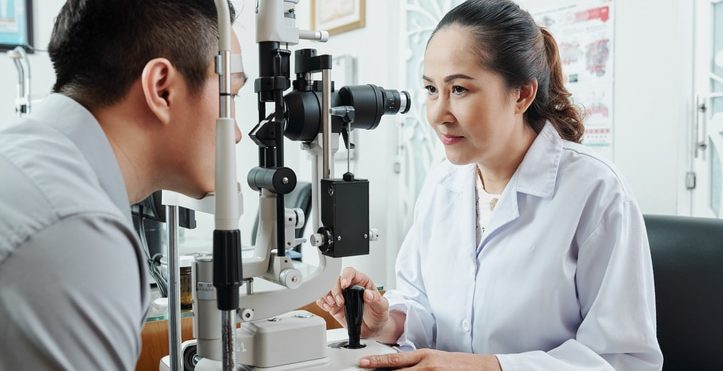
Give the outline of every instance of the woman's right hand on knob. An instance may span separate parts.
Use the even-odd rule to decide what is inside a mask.
[[[342,272],[334,287],[325,295],[315,302],[321,308],[332,315],[339,323],[346,327],[345,311],[343,289],[354,285],[358,285],[365,288],[363,297],[364,303],[364,309],[361,333],[362,338],[367,338],[375,336],[384,326],[389,318],[389,305],[387,300],[379,293],[371,279],[365,274],[355,270],[356,269],[347,266]]]

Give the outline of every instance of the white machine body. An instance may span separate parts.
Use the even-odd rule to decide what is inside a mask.
[[[238,338],[237,359],[242,362],[253,358],[260,366],[240,366],[242,370],[269,371],[355,371],[365,370],[358,367],[359,359],[365,356],[396,353],[397,349],[373,340],[361,340],[365,347],[358,349],[344,349],[347,337],[346,328],[324,331],[324,320],[307,312],[297,311],[281,317],[274,325],[265,327],[261,324],[251,326],[247,329],[239,329],[237,333]],[[195,371],[221,371],[221,362],[204,358],[196,364]],[[184,351],[192,349],[196,344],[195,339],[182,343]],[[160,371],[170,371],[167,355],[161,362]],[[301,341],[292,334],[309,335],[310,342]],[[322,338],[326,340],[322,344],[317,341]]]

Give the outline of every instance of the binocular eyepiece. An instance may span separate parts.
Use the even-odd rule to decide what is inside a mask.
[[[411,98],[410,94],[406,91],[401,91],[384,89],[383,91],[387,105],[385,108],[385,114],[395,114],[397,113],[404,114],[408,113],[411,107]]]
[[[404,114],[408,112],[411,106],[411,100],[408,92],[389,89],[385,89],[375,85],[370,84],[366,85],[348,86],[342,88],[339,93],[341,103],[348,103],[349,106],[353,106],[357,109],[372,111],[373,110],[377,111],[382,110],[384,114],[395,114],[399,113]]]
[[[347,128],[371,130],[377,127],[383,115],[406,113],[411,109],[411,98],[408,92],[387,89],[371,84],[347,86],[335,90],[332,80],[332,91],[330,99],[332,114],[332,132],[339,133]],[[309,142],[313,141],[321,131],[322,121],[322,81],[315,81],[311,79],[312,73],[321,71],[325,67],[330,69],[331,61],[331,56],[326,55],[318,56],[315,49],[303,49],[295,51],[295,70],[297,78],[293,83],[293,90],[283,97],[287,108],[287,125],[284,135],[291,140]]]
[[[371,84],[361,85],[346,86],[333,93],[330,100],[332,109],[336,107],[343,107],[347,110],[352,112],[352,119],[336,116],[332,116],[332,131],[336,133],[340,132],[348,125],[353,129],[373,130],[378,126],[383,115],[404,114],[411,109],[411,98],[408,92],[388,89]],[[291,140],[308,142],[313,141],[320,132],[322,123],[321,110],[322,95],[320,83],[307,84],[307,90],[295,89],[284,97],[288,110],[288,123],[285,134]]]
[[[342,106],[353,107],[355,115],[354,122],[351,123],[353,129],[360,128],[360,129],[371,130],[376,128],[383,115],[388,115],[400,113],[404,114],[409,111],[411,101],[409,93],[405,91],[392,90],[383,88],[372,84],[365,85],[347,86],[340,89],[335,100],[332,97],[332,107],[337,106]]]

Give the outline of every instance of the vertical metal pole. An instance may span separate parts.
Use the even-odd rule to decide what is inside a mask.
[[[222,370],[235,370],[236,360],[236,352],[234,351],[235,343],[234,339],[235,319],[236,311],[222,311],[222,344],[223,348],[222,355]]]
[[[312,166],[312,207],[311,211],[313,216],[312,221],[312,233],[317,233],[320,226],[321,205],[319,196],[320,190],[320,184],[319,179],[321,179],[320,174],[319,158],[319,154],[317,150],[312,147],[310,151],[313,155]]]
[[[351,133],[352,129],[351,127],[351,123],[347,123],[347,131],[349,139],[347,140],[349,141],[347,151],[347,172],[349,173],[351,172],[350,165],[350,161],[352,146],[351,140],[352,136]]]
[[[258,98],[258,112],[259,116],[258,123],[262,122],[265,118],[266,112],[265,102],[261,98],[261,93],[259,93]],[[266,158],[265,154],[266,154],[265,148],[259,146],[258,151],[259,167],[266,167]]]
[[[241,266],[240,233],[238,225],[240,211],[238,205],[239,198],[236,178],[235,121],[231,116],[233,101],[231,87],[231,49],[232,32],[229,5],[226,0],[215,0],[218,18],[219,40],[219,52],[216,62],[216,71],[219,76],[220,117],[216,121],[215,205],[214,214],[215,224],[213,248],[214,264],[214,286],[217,290],[217,304],[222,313],[222,340],[223,348],[222,361],[224,370],[230,371],[235,369],[234,317],[239,299],[238,289],[242,277]]]
[[[322,125],[323,143],[322,147],[323,153],[323,160],[322,179],[330,179],[331,177],[330,165],[331,157],[331,138],[332,134],[330,106],[331,90],[331,74],[329,69],[323,69],[322,74],[323,93],[322,100]]]
[[[283,97],[283,91],[279,90],[275,90],[275,112],[279,125],[276,132],[276,167],[279,168],[284,166],[284,138],[285,124],[284,111],[285,107]],[[277,246],[277,256],[282,257],[286,255],[286,240],[285,231],[283,227],[285,224],[285,203],[284,194],[277,194],[275,195],[276,199],[276,220],[277,226],[276,230]],[[280,66],[282,62],[278,62]]]
[[[249,278],[244,279],[246,286],[246,294],[249,296],[253,295],[254,291],[253,286],[253,281],[254,281],[253,277]]]
[[[180,351],[181,337],[180,296],[180,277],[179,264],[178,241],[178,210],[177,206],[168,206],[169,224],[169,234],[167,275],[169,284],[168,297],[169,345],[171,366],[171,370],[183,370],[182,356]]]

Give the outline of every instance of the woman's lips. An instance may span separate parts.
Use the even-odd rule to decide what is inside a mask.
[[[464,139],[464,137],[462,136],[455,136],[442,134],[440,137],[444,145],[452,145],[458,143]]]

